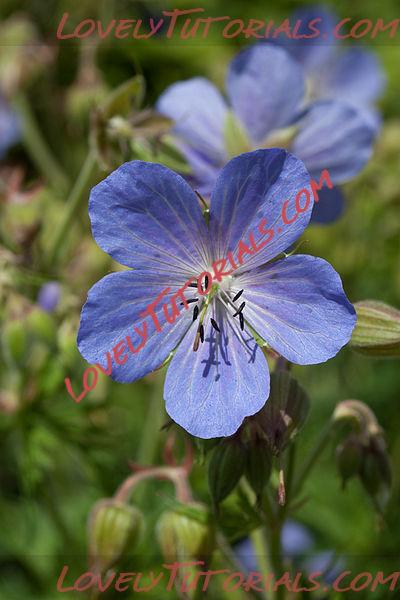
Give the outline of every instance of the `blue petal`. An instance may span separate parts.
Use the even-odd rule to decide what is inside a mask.
[[[321,101],[313,104],[299,124],[300,130],[291,147],[291,151],[304,162],[312,177],[318,178],[322,170],[328,169],[332,182],[336,184],[344,182],[355,176],[364,166],[372,154],[372,145],[376,135],[376,128],[371,118],[367,117],[364,111],[344,102],[334,101]]]
[[[261,350],[247,331],[241,332],[236,322],[228,321],[223,315],[225,310],[219,306],[215,310],[214,317],[220,328],[221,334],[217,333],[210,324],[210,315],[206,314],[204,321],[205,341],[195,353],[192,349],[198,323],[194,322],[180,345],[169,367],[166,378],[164,391],[167,412],[172,419],[193,435],[203,438],[229,436],[236,432],[245,417],[254,414],[260,410],[267,400],[269,393],[269,375],[268,366]]]
[[[318,193],[319,202],[315,202],[312,214],[311,221],[313,223],[327,224],[335,221],[342,215],[344,208],[344,203],[345,199],[343,193],[339,187],[334,187],[331,189],[323,187]]]
[[[368,104],[374,102],[381,94],[384,88],[386,80],[383,70],[375,54],[371,52],[357,48],[352,48],[344,52],[339,54],[332,59],[326,69],[323,70],[316,79],[315,92],[320,98],[335,98],[348,101],[357,104]]]
[[[178,146],[182,153],[184,155],[192,170],[192,174],[184,178],[190,183],[191,187],[199,192],[206,197],[210,197],[211,193],[213,189],[218,175],[226,160],[219,162],[213,162],[206,156],[187,145],[179,142]]]
[[[175,272],[188,277],[203,270],[208,262],[208,232],[197,197],[183,178],[161,165],[139,161],[132,161],[121,166],[93,189],[90,196],[89,210],[94,238],[101,248],[122,264],[139,269],[148,269],[154,272],[165,273]]]
[[[251,257],[245,259],[245,264],[236,272],[260,265],[273,258],[286,249],[301,235],[310,220],[314,198],[310,192],[310,177],[302,162],[285,150],[279,149],[266,149],[243,154],[230,161],[220,173],[212,195],[210,211],[210,229],[214,247],[214,255],[216,259],[226,258],[229,250],[235,253],[240,239],[248,244],[249,233],[253,233],[256,241],[260,242],[267,239],[266,235],[259,235],[258,226],[264,217],[267,221],[267,227],[273,229],[275,235],[266,246]],[[310,193],[310,202],[307,210],[299,215],[294,222],[288,225],[282,222],[282,209],[285,201],[289,200],[287,213],[288,217],[293,218],[296,194],[304,188]]]
[[[308,74],[314,74],[318,76],[325,65],[335,51],[335,47],[337,40],[333,34],[334,28],[338,20],[335,14],[329,11],[324,6],[313,6],[305,8],[299,9],[292,14],[290,21],[294,28],[297,21],[302,21],[298,29],[297,37],[304,36],[314,36],[314,31],[309,27],[309,23],[315,19],[320,19],[314,26],[321,33],[317,36],[300,39],[290,38],[283,34],[277,39],[278,43],[286,48],[290,53],[304,68]]]
[[[254,143],[262,142],[266,135],[273,130],[290,124],[296,115],[304,95],[304,81],[301,69],[285,50],[277,46],[265,44],[259,44],[246,49],[238,54],[231,63],[227,75],[226,88],[234,111],[245,126]]]
[[[173,84],[161,95],[156,105],[156,109],[162,114],[174,120],[175,124],[173,132],[187,144],[207,156],[212,160],[223,160],[226,156],[224,141],[224,124],[228,109],[222,96],[216,87],[205,78],[197,77],[186,81]]]
[[[242,296],[246,304],[243,314],[249,323],[265,340],[274,349],[287,359],[298,364],[314,364],[323,362],[335,356],[349,340],[356,321],[355,311],[344,293],[340,277],[330,264],[319,258],[303,255],[296,255],[284,259],[238,277],[235,284],[245,290]]]
[[[112,356],[112,378],[121,382],[129,382],[137,380],[160,366],[179,342],[192,321],[191,311],[180,307],[182,312],[173,324],[166,323],[163,306],[164,300],[156,307],[155,312],[162,328],[161,332],[157,332],[152,318],[140,316],[165,288],[170,286],[171,292],[165,298],[165,302],[177,291],[181,282],[171,282],[171,277],[136,271],[124,271],[108,275],[96,283],[89,291],[87,301],[82,309],[80,326],[78,336],[78,348],[83,357],[91,364],[98,363],[106,369],[108,364],[107,351]],[[117,365],[112,351],[115,345],[125,340],[125,354],[120,358],[121,362],[128,357],[124,365]],[[146,343],[138,353],[131,353],[125,337],[130,336],[133,347],[138,348],[144,338],[134,330],[135,326],[147,335]],[[143,322],[147,324],[145,330]]]

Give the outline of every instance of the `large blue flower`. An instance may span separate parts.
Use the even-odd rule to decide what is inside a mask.
[[[158,164],[135,161],[122,165],[91,191],[89,209],[93,234],[99,246],[117,261],[133,269],[107,275],[92,287],[82,311],[78,342],[80,353],[90,362],[106,365],[105,355],[117,344],[125,345],[126,355],[112,366],[112,378],[122,382],[133,382],[157,368],[173,353],[166,377],[164,393],[168,415],[192,434],[204,438],[232,435],[244,419],[260,410],[269,396],[269,373],[264,354],[253,338],[256,333],[286,359],[302,365],[323,362],[334,356],[349,339],[355,323],[355,311],[345,296],[339,275],[323,259],[302,255],[290,256],[270,262],[293,244],[309,223],[313,202],[294,219],[294,210],[289,209],[291,225],[282,221],[282,207],[286,199],[293,208],[295,195],[303,188],[310,191],[310,177],[301,161],[281,148],[244,153],[230,161],[220,173],[211,196],[209,224],[205,220],[196,195],[181,176]],[[219,281],[214,280],[209,295],[202,295],[193,287],[185,287],[188,309],[180,308],[183,314],[173,319],[173,304],[180,306],[178,291],[188,280],[212,269],[213,263],[236,252],[242,240],[248,241],[251,232],[260,232],[256,244],[269,240],[260,251],[247,254],[242,265],[236,256],[238,268]],[[151,302],[159,327],[146,310]],[[198,339],[202,328],[203,343]]]
[[[322,169],[328,169],[335,185],[348,181],[360,171],[371,155],[373,142],[377,132],[376,123],[370,112],[338,99],[318,101],[307,104],[305,93],[305,81],[303,70],[284,48],[268,44],[259,44],[242,51],[234,58],[229,67],[226,80],[226,87],[230,108],[215,86],[206,79],[199,77],[171,85],[160,97],[157,104],[158,111],[175,121],[174,134],[192,169],[194,185],[205,195],[209,195],[220,170],[231,156],[240,152],[230,152],[227,136],[234,116],[242,130],[241,135],[230,132],[242,144],[241,151],[284,145],[304,162],[312,177],[318,178]],[[342,199],[339,190],[334,189],[327,200],[322,199],[316,206],[313,218],[327,222],[341,213]]]

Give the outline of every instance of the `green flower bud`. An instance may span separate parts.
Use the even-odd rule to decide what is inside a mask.
[[[199,560],[209,558],[214,548],[215,542],[215,532],[213,527],[209,522],[209,516],[205,507],[198,503],[190,503],[183,508],[187,509],[187,514],[177,510],[168,510],[161,515],[157,524],[156,531],[158,542],[165,560],[171,562],[177,561],[182,562],[195,559]]]
[[[210,492],[214,505],[217,505],[228,496],[235,487],[244,473],[246,462],[246,456],[244,447],[240,441],[233,439],[225,439],[219,445],[215,447],[212,453],[208,468],[208,480]]]
[[[17,365],[22,366],[26,357],[28,348],[28,338],[26,326],[23,320],[16,319],[8,321],[4,324],[1,339],[3,351],[7,359],[14,361]]]
[[[384,303],[375,301],[367,300],[355,304],[357,315],[357,323],[352,335],[350,346],[357,352],[368,355],[378,357],[395,357],[400,356],[400,311]]]
[[[308,415],[309,409],[309,400],[307,394],[292,376],[284,370],[275,372],[271,376],[271,381],[270,396],[262,410],[254,417],[263,430],[272,449],[275,455],[280,454],[297,434],[303,425]]]
[[[246,457],[246,465],[245,474],[246,478],[256,495],[260,497],[269,480],[271,474],[273,457],[272,454],[271,449],[267,441],[262,439],[257,439],[249,445]]]
[[[53,316],[38,307],[35,307],[30,313],[27,318],[27,325],[29,329],[37,339],[42,341],[50,345],[56,341],[57,333],[56,325]]]
[[[143,521],[143,517],[140,511],[135,507],[112,499],[102,499],[95,504],[90,513],[88,523],[88,533],[89,557],[90,563],[101,571],[105,571],[116,563],[123,554],[131,550],[138,543],[142,531]]]
[[[336,460],[338,469],[342,479],[342,484],[344,488],[348,480],[353,477],[358,475],[360,472],[363,460],[363,454],[364,448],[360,439],[356,436],[349,436],[344,442],[337,447],[336,452]]]

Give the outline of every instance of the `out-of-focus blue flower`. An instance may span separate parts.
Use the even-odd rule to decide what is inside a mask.
[[[258,44],[239,53],[230,64],[226,80],[226,87],[231,109],[214,85],[204,78],[196,78],[171,85],[160,97],[157,104],[157,110],[175,121],[174,132],[180,149],[184,153],[193,171],[193,183],[204,195],[209,195],[220,170],[230,157],[226,141],[226,129],[233,114],[247,138],[247,149],[286,145],[293,153],[304,162],[312,177],[319,179],[322,169],[328,169],[332,180],[335,185],[348,181],[358,173],[368,160],[372,152],[372,144],[377,132],[377,124],[370,111],[336,99],[319,101],[306,104],[304,71],[284,48],[274,45]],[[321,201],[319,209],[319,221],[323,220],[324,207],[329,203]],[[340,212],[340,207],[330,213],[336,217]]]
[[[0,95],[0,159],[3,158],[9,148],[19,140],[20,134],[19,122],[17,116],[10,108],[5,100]]]
[[[339,276],[329,264],[320,258],[302,255],[291,256],[266,264],[294,243],[310,221],[313,201],[290,226],[282,223],[282,206],[286,199],[293,202],[300,189],[310,190],[310,178],[302,162],[285,150],[269,149],[243,154],[230,161],[220,173],[211,196],[208,228],[195,193],[183,178],[161,165],[136,161],[124,164],[92,189],[89,210],[94,239],[114,260],[134,269],[108,275],[93,285],[82,311],[77,344],[83,357],[91,363],[107,364],[106,356],[118,342],[132,338],[129,343],[137,347],[146,324],[146,342],[139,354],[125,357],[121,364],[112,363],[112,378],[123,383],[135,381],[160,366],[171,352],[175,351],[167,373],[164,391],[167,411],[171,418],[193,435],[205,438],[228,436],[236,431],[245,417],[260,410],[269,396],[269,372],[263,353],[254,340],[248,325],[279,353],[294,363],[311,364],[323,362],[334,356],[349,339],[355,323],[355,311],[345,296]],[[177,302],[178,292],[190,277],[196,278],[204,271],[211,272],[213,262],[227,257],[229,252],[237,252],[239,242],[257,228],[263,216],[274,230],[273,237],[261,230],[257,243],[268,238],[269,243],[245,259],[239,267],[219,283],[215,279],[209,295],[201,296],[195,288],[186,288],[185,295],[197,307],[171,319],[173,304],[170,300],[160,301],[153,308],[164,330],[158,334],[154,320],[142,315],[166,287]],[[194,351],[194,340],[198,339],[199,321],[203,326],[204,342]],[[245,306],[240,319],[237,310],[244,301]],[[233,301],[242,289],[240,300]]]
[[[281,534],[281,539],[282,555],[285,557],[294,557],[302,555],[308,551],[314,545],[314,540],[308,528],[296,521],[289,520],[284,523]],[[235,545],[234,550],[236,556],[247,572],[259,571],[259,567],[253,544],[250,538],[245,538]]]
[[[51,312],[56,308],[60,299],[60,286],[58,282],[53,281],[45,284],[40,288],[37,301],[38,304],[44,311]]]
[[[284,556],[294,556],[303,554],[309,550],[313,546],[314,540],[308,528],[296,521],[290,520],[285,522],[283,527],[281,537],[282,551]]]
[[[323,574],[323,580],[328,583],[332,583],[344,569],[345,565],[342,559],[335,554],[332,550],[325,550],[309,558],[305,563],[305,568],[309,574],[320,572]]]
[[[378,99],[384,89],[386,81],[384,72],[376,55],[371,51],[355,47],[345,50],[341,49],[337,38],[333,34],[335,25],[341,21],[335,14],[320,6],[311,6],[294,12],[290,22],[301,21],[301,26],[298,31],[299,35],[310,34],[308,23],[315,19],[321,19],[317,26],[321,32],[318,37],[299,39],[291,39],[281,36],[278,40],[304,68],[309,84],[309,93],[313,98],[346,100],[357,105],[368,106]]]

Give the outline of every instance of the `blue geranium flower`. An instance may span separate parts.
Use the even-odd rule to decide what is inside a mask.
[[[171,85],[160,97],[157,104],[157,110],[175,121],[173,131],[179,147],[186,157],[192,169],[194,185],[205,195],[210,194],[219,172],[230,157],[246,150],[276,146],[284,146],[304,162],[312,177],[319,178],[322,169],[328,169],[333,183],[337,185],[349,180],[359,172],[368,160],[372,152],[372,144],[377,132],[376,123],[369,112],[339,100],[328,100],[306,103],[304,71],[284,48],[267,44],[259,44],[246,49],[238,54],[229,65],[226,81],[227,94],[230,101],[230,108],[216,87],[205,78],[198,77]],[[335,186],[326,200],[322,191],[319,203],[315,205],[313,220],[328,221],[337,218],[342,210],[342,194]],[[235,143],[243,146],[239,151],[230,152],[227,136],[232,128],[232,118],[236,119],[236,130],[232,133]]]
[[[377,100],[384,90],[386,78],[383,70],[376,55],[371,51],[355,47],[343,50],[340,46],[338,37],[334,35],[335,28],[340,20],[334,13],[321,6],[312,6],[295,11],[292,16],[291,22],[301,21],[301,25],[298,31],[299,35],[310,34],[308,23],[315,19],[319,19],[318,26],[320,33],[318,37],[299,39],[291,39],[286,36],[281,36],[278,40],[304,68],[308,81],[308,92],[311,97],[321,99],[334,99],[345,100],[361,107],[370,107]],[[339,36],[348,33],[349,24],[338,31]],[[375,118],[379,120],[377,114]]]
[[[58,282],[54,281],[50,281],[42,286],[39,291],[37,302],[42,309],[47,312],[53,312],[57,306],[60,300],[61,292],[60,286]]]
[[[329,264],[320,258],[298,255],[267,263],[291,246],[301,234],[310,220],[313,201],[288,226],[282,222],[282,207],[286,199],[293,204],[296,194],[303,188],[310,191],[310,177],[302,162],[283,149],[269,149],[243,154],[228,162],[219,175],[211,196],[209,224],[205,220],[196,194],[181,176],[158,164],[133,161],[123,165],[92,189],[89,206],[93,235],[99,246],[118,262],[134,269],[107,275],[92,287],[82,311],[78,340],[79,351],[87,361],[104,365],[107,353],[117,344],[119,348],[111,376],[122,383],[135,381],[157,368],[173,353],[166,377],[164,392],[167,411],[171,418],[193,435],[208,438],[232,435],[245,418],[260,410],[269,396],[269,373],[264,354],[253,338],[256,333],[280,354],[292,362],[305,365],[323,362],[334,356],[349,339],[356,320],[354,309],[345,296],[339,276]],[[187,287],[184,292],[190,307],[177,317],[172,301],[163,294],[168,291],[177,306],[178,292],[189,278],[211,271],[213,263],[236,251],[241,240],[247,240],[264,217],[269,227],[256,242],[269,241],[259,252],[251,254],[243,264],[219,282],[214,282],[208,295],[200,295],[197,289]],[[150,304],[162,330],[157,329],[154,318],[149,318],[148,308]],[[145,337],[146,341],[139,353],[134,349]],[[202,327],[204,344],[198,338]]]
[[[0,95],[0,159],[2,159],[6,153],[9,147],[10,147],[18,141],[20,137],[20,129],[17,117],[3,98]]]

